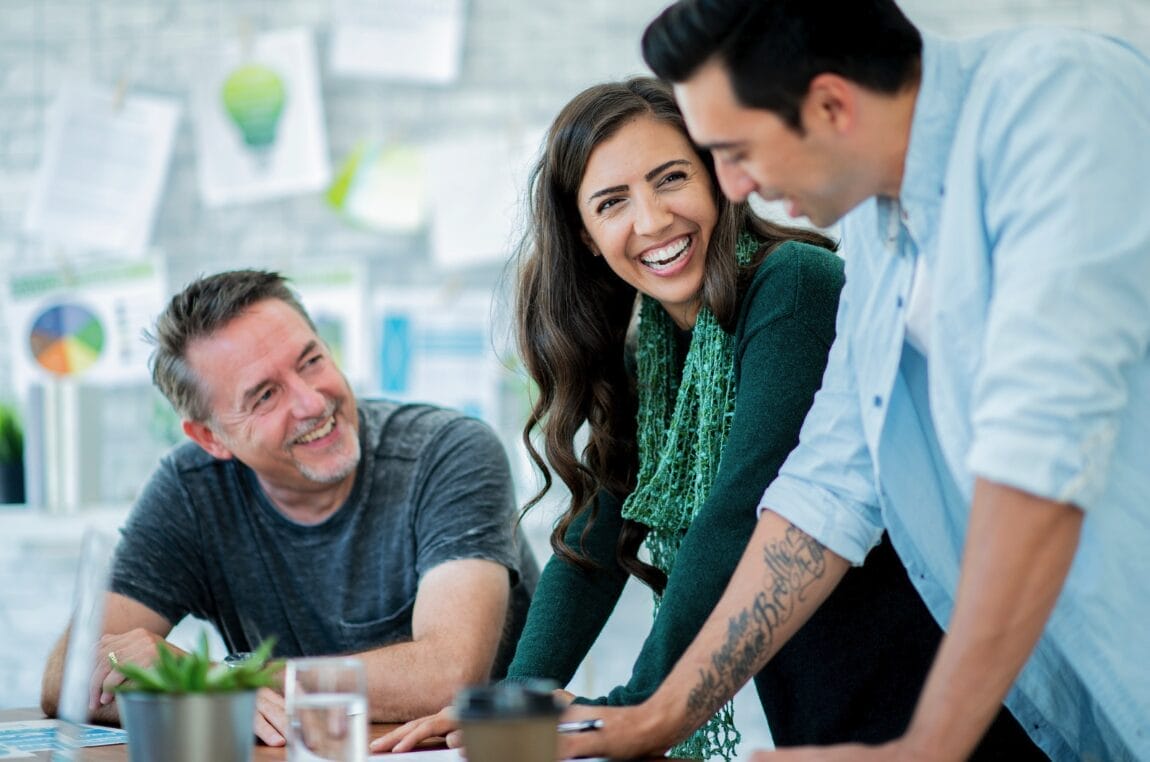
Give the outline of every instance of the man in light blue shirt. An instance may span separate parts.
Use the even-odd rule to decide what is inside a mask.
[[[564,753],[644,754],[682,736],[758,669],[815,610],[850,564],[859,564],[886,530],[918,591],[947,633],[905,736],[880,748],[845,747],[778,753],[777,759],[965,759],[1003,700],[1045,753],[1058,760],[1150,760],[1150,235],[1150,61],[1120,42],[1069,30],[1020,30],[959,43],[921,36],[890,0],[682,0],[653,22],[644,39],[644,54],[655,72],[672,81],[693,138],[714,154],[724,192],[735,200],[756,192],[823,226],[841,220],[847,275],[829,367],[796,449],[762,499],[760,523],[722,601],[663,687],[645,705],[604,715],[604,729],[565,743]]]

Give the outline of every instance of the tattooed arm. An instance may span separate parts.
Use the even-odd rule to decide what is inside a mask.
[[[787,641],[816,610],[842,578],[850,565],[775,513],[765,511],[724,594],[692,644],[656,693],[641,705],[626,708],[574,707],[568,710],[569,717],[600,717],[606,721],[602,731],[564,736],[561,751],[563,757],[597,755],[627,758],[661,753],[690,734],[738,691]]]

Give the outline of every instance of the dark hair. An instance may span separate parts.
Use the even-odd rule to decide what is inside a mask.
[[[519,249],[516,306],[517,336],[522,359],[539,392],[523,431],[524,445],[545,479],[542,489],[525,505],[526,512],[550,490],[553,470],[570,490],[570,504],[550,535],[555,554],[585,570],[595,566],[585,554],[568,546],[564,538],[572,523],[586,510],[596,511],[596,497],[602,489],[621,499],[634,490],[638,464],[636,437],[637,401],[632,379],[625,365],[625,342],[636,304],[636,290],[614,274],[603,257],[594,257],[580,236],[584,227],[577,207],[577,193],[592,151],[634,119],[645,116],[673,127],[686,137],[687,130],[668,85],[648,76],[593,86],[575,96],[560,112],[547,133],[543,152],[530,176],[528,227]],[[727,332],[734,332],[741,292],[754,269],[776,244],[788,239],[799,239],[833,249],[833,244],[818,233],[774,225],[755,216],[746,204],[730,202],[721,194],[709,152],[698,153],[710,177],[718,215],[703,268],[702,301]],[[659,569],[637,560],[636,553],[649,527],[626,521],[617,551],[620,565],[660,592],[667,579]],[[750,269],[740,270],[733,253],[741,231],[751,231],[763,244]],[[589,431],[582,453],[576,453],[576,436],[585,423]],[[542,435],[542,455],[536,448],[531,436],[537,428]]]
[[[198,278],[173,297],[156,321],[154,332],[145,332],[145,338],[156,347],[150,357],[153,381],[181,416],[199,422],[210,420],[211,412],[195,374],[185,360],[191,342],[210,336],[259,302],[274,299],[284,302],[301,315],[314,331],[315,327],[304,307],[279,273],[257,270],[236,270]]]
[[[794,129],[802,131],[800,109],[813,77],[826,72],[837,74],[871,90],[891,94],[899,91],[919,78],[922,35],[892,0],[681,0],[665,9],[645,30],[642,40],[643,57],[654,72],[664,79],[678,83],[688,79],[706,62],[715,57],[729,74],[733,92],[743,106],[772,111]]]

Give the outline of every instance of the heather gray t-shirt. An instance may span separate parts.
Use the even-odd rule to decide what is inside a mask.
[[[346,503],[322,523],[306,527],[281,515],[264,495],[252,470],[234,460],[216,460],[191,441],[175,447],[161,462],[132,510],[116,550],[111,589],[142,603],[175,624],[188,613],[215,623],[231,651],[250,651],[266,636],[277,636],[276,656],[286,657],[355,652],[411,638],[413,604],[421,576],[444,561],[476,558],[493,560],[509,568],[513,600],[493,675],[502,676],[513,652],[539,572],[522,533],[516,531],[513,489],[506,456],[494,433],[481,421],[433,406],[361,401],[359,405],[361,456],[353,489]]]

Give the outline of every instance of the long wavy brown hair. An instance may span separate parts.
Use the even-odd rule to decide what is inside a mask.
[[[522,435],[527,451],[544,478],[541,490],[525,505],[524,512],[539,502],[553,485],[552,470],[570,490],[570,504],[551,532],[551,544],[557,556],[587,571],[596,567],[584,551],[564,542],[569,527],[584,511],[592,510],[587,527],[594,521],[598,494],[603,489],[621,500],[635,488],[638,460],[636,441],[637,400],[633,380],[625,364],[626,338],[636,305],[637,291],[613,273],[602,257],[594,257],[580,236],[583,226],[577,207],[577,193],[592,151],[632,120],[643,115],[672,126],[687,137],[687,129],[667,84],[647,76],[597,85],[582,91],[563,108],[548,131],[542,154],[530,176],[527,229],[518,251],[515,319],[518,343],[527,371],[539,390]],[[727,332],[734,332],[741,295],[758,265],[781,241],[797,239],[833,249],[833,242],[816,232],[776,225],[755,216],[745,203],[730,203],[720,192],[710,154],[698,154],[710,176],[718,215],[705,260],[701,300]],[[617,549],[619,565],[660,593],[667,582],[664,572],[639,560],[636,553],[650,528],[638,522],[625,521]],[[737,237],[746,229],[763,243],[750,265],[740,269],[734,255]],[[587,424],[586,445],[577,453],[577,433]],[[535,445],[536,429],[541,437],[542,454]]]

